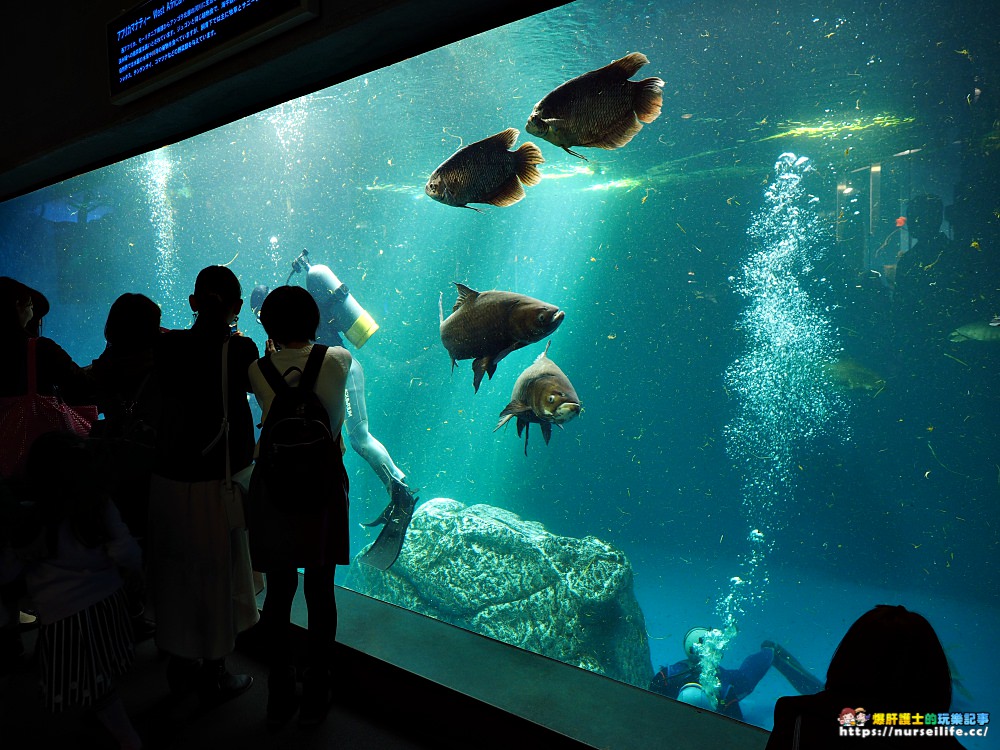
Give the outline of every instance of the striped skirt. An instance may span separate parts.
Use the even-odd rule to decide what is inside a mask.
[[[115,678],[125,673],[132,663],[134,656],[134,644],[131,624],[127,611],[124,590],[120,589],[109,597],[71,616],[40,627],[37,644],[40,656],[42,689],[45,707],[48,711],[59,712],[70,709],[92,707],[113,690]]]

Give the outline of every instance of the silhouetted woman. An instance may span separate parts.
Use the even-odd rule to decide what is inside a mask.
[[[152,380],[154,356],[160,333],[161,310],[157,304],[143,294],[124,293],[111,305],[104,331],[107,347],[89,368],[97,390],[97,404],[105,419],[96,425],[92,436],[104,439],[105,450],[103,455],[113,480],[112,494],[125,522],[134,536],[142,540],[146,534],[149,487],[155,444],[155,425],[159,412],[158,393]]]
[[[950,710],[952,687],[950,671],[944,651],[933,628],[924,617],[901,606],[879,605],[860,617],[850,628],[838,646],[828,669],[825,689],[814,695],[779,698],[775,706],[774,725],[766,750],[822,750],[842,747],[857,741],[855,737],[841,735],[841,730],[862,729],[841,725],[844,708],[854,717],[860,711],[866,714],[907,714],[911,716],[945,713]],[[907,748],[928,746],[936,748],[962,748],[961,744],[951,736],[900,736],[874,736],[880,746]],[[937,730],[934,724],[925,721],[923,725],[893,726],[891,730]],[[863,729],[882,731],[891,727],[868,720]]]
[[[251,464],[254,446],[253,422],[246,394],[251,389],[246,370],[260,355],[252,340],[231,331],[242,306],[240,283],[231,270],[221,266],[209,266],[199,273],[189,303],[197,318],[191,329],[161,333],[153,372],[161,398],[161,413],[157,423],[157,452],[150,492],[150,511],[148,529],[149,585],[156,621],[156,644],[171,656],[166,674],[172,691],[180,692],[197,687],[205,703],[215,703],[237,696],[249,688],[253,679],[247,675],[233,675],[226,670],[225,658],[234,648],[236,635],[257,621],[257,606],[243,607],[247,594],[253,606],[252,574],[248,561],[240,562],[220,488],[226,474],[226,444],[229,448],[229,465],[234,473]],[[228,441],[220,431],[223,416],[222,363],[224,346],[227,342]]]

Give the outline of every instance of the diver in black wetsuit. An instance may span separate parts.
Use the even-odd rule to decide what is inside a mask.
[[[391,498],[389,503],[376,519],[362,525],[371,526],[385,525],[382,532],[366,553],[361,557],[361,561],[383,570],[388,569],[397,559],[417,499],[405,481],[406,475],[394,462],[384,445],[369,432],[365,393],[363,368],[355,355],[347,378],[345,424],[352,449],[368,463],[386,486]],[[344,346],[342,335],[358,350],[378,328],[378,324],[358,303],[348,289],[327,266],[308,262],[308,251],[304,250],[293,262],[287,282],[298,272],[306,273],[306,287],[319,306],[321,319],[316,341],[323,344]],[[256,315],[270,289],[264,285],[257,285],[251,296],[251,307]]]
[[[800,694],[814,694],[823,689],[823,684],[809,673],[795,658],[779,645],[770,641],[763,642],[759,651],[748,656],[737,670],[717,667],[717,677],[720,683],[717,689],[706,688],[699,683],[701,672],[699,647],[711,633],[707,628],[693,627],[686,633],[684,640],[685,660],[660,668],[649,685],[650,690],[687,703],[720,713],[739,720],[744,719],[738,702],[751,693],[772,666],[778,670]]]

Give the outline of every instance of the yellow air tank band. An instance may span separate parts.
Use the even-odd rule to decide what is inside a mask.
[[[371,336],[378,330],[379,326],[374,320],[370,314],[364,311],[357,319],[351,327],[345,332],[345,336],[355,347],[360,349]]]

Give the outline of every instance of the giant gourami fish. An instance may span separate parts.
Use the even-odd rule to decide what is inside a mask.
[[[545,162],[540,151],[533,143],[526,142],[513,152],[509,150],[517,140],[519,130],[509,128],[499,133],[459,149],[433,172],[425,186],[425,193],[434,200],[450,206],[470,208],[481,213],[480,209],[467,205],[471,203],[484,203],[502,207],[510,206],[525,197],[523,185],[534,186],[542,179],[536,165]]]
[[[536,104],[526,126],[528,132],[562,148],[572,155],[586,159],[570,149],[574,146],[614,149],[624,146],[641,130],[643,124],[653,122],[661,113],[663,79],[652,77],[638,82],[627,80],[650,61],[643,53],[634,52],[601,68],[574,78],[557,87]]]

